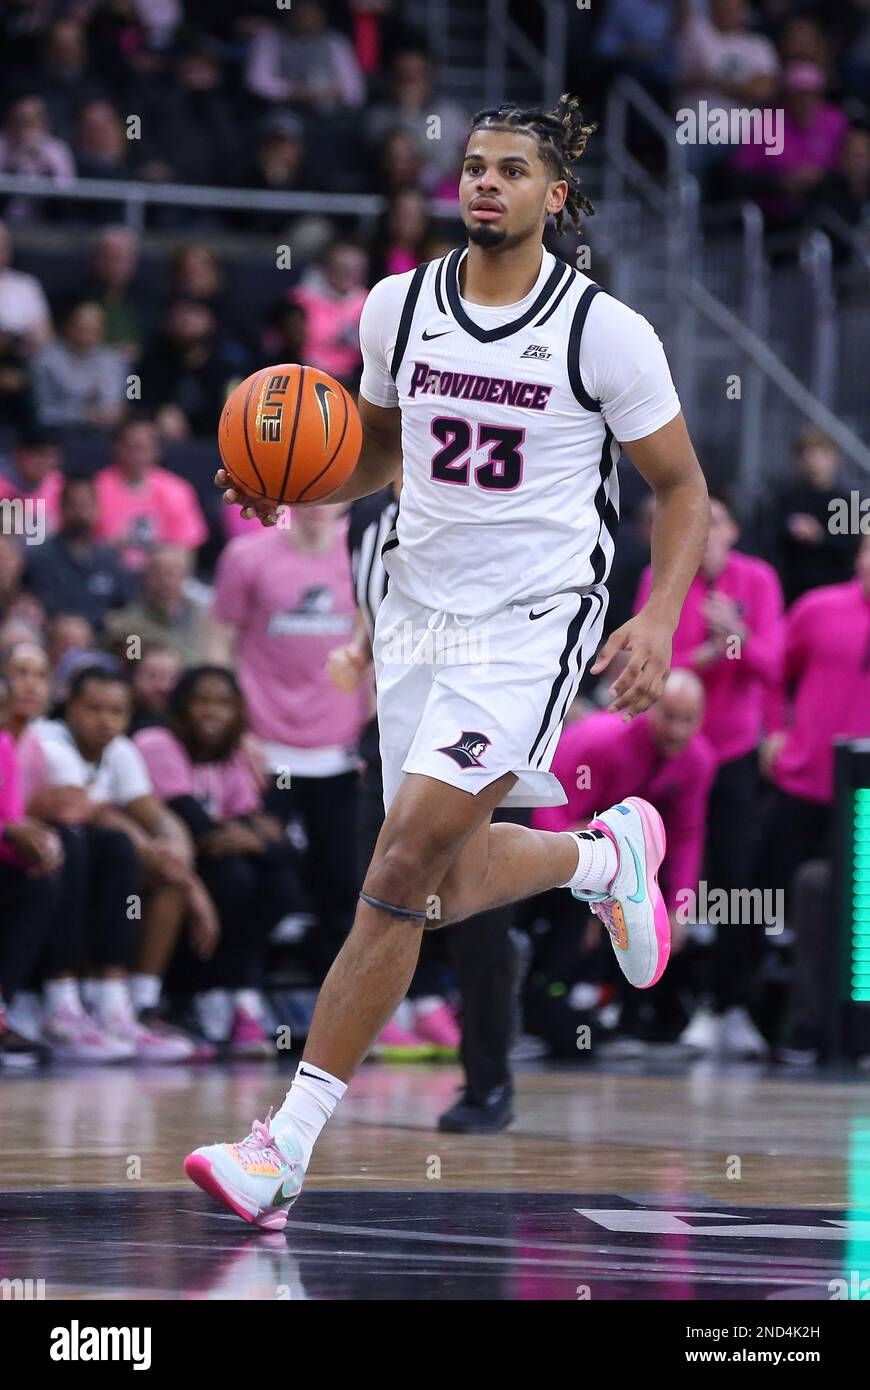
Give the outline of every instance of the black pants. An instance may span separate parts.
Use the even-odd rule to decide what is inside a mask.
[[[444,930],[424,933],[420,963],[410,992],[419,994],[432,991],[432,954],[439,949],[443,937],[456,972],[461,1004],[462,1038],[460,1056],[470,1097],[478,1100],[495,1087],[510,1081],[509,1054],[512,1036],[516,977],[516,953],[509,933],[515,919],[515,904],[477,915]],[[357,892],[365,876],[384,817],[382,784],[380,763],[371,761],[360,778]],[[492,820],[529,825],[531,810],[497,808]]]
[[[187,994],[212,988],[233,989],[262,987],[269,933],[279,919],[298,905],[296,875],[282,863],[266,857],[251,855],[216,857],[202,855],[198,858],[196,868],[214,902],[220,919],[221,933],[217,948],[209,960],[201,961],[194,955],[186,939],[179,945],[166,983],[171,993]]]
[[[8,1005],[16,992],[28,985],[54,925],[61,888],[61,873],[32,877],[23,869],[0,862],[0,995]]]
[[[835,980],[838,956],[834,937],[840,926],[831,916],[833,868],[831,860],[818,858],[806,861],[798,870],[792,883],[793,895],[794,959],[789,1004],[789,1040],[796,1045],[824,1049],[831,1023],[830,1010],[837,1007]]]
[[[132,841],[123,831],[95,826],[57,827],[65,852],[59,912],[63,924],[51,933],[43,960],[44,974],[50,978],[109,968],[133,969],[141,918],[135,900],[139,891],[139,873],[137,857]]]
[[[785,896],[785,911],[790,918],[793,914],[795,902],[793,890],[795,874],[802,864],[810,860],[832,857],[834,828],[833,809],[830,804],[815,802],[788,794],[776,786],[769,790],[762,812],[754,879],[756,885],[774,891],[781,890]]]
[[[302,865],[302,877],[318,919],[318,931],[310,938],[306,952],[307,962],[320,976],[325,976],[353,923],[359,889],[355,851],[357,828],[357,772],[350,772],[329,777],[318,778],[293,776],[290,788],[269,787],[265,800],[265,809],[286,824],[296,816],[301,820],[307,839],[307,848]]]
[[[760,786],[757,752],[754,748],[744,755],[724,763],[719,768],[710,793],[704,875],[710,890],[750,889],[753,885],[753,870],[758,848],[758,809]],[[764,923],[729,922],[717,925],[712,956],[711,988],[715,1012],[722,1012],[731,1007],[749,1005],[754,980],[761,962],[764,943]]]

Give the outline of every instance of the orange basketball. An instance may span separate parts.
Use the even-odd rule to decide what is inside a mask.
[[[354,471],[362,446],[362,427],[356,404],[342,385],[326,373],[310,366],[283,364],[262,368],[238,385],[226,401],[219,424],[218,443],[223,465],[237,488],[254,499],[265,499],[276,504],[320,501],[330,496]]]

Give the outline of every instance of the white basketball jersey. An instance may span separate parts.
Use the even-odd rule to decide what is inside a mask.
[[[619,442],[649,435],[677,414],[679,405],[661,345],[648,323],[568,265],[544,251],[537,284],[520,304],[494,307],[473,304],[460,297],[458,271],[466,251],[459,248],[443,258],[381,282],[370,293],[359,325],[364,364],[360,393],[374,404],[401,407],[404,480],[395,532],[384,542],[384,563],[391,580],[417,602],[458,615],[484,616],[510,604],[605,582],[611,566],[619,512],[617,465]]]

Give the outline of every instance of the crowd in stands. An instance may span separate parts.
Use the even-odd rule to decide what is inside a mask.
[[[357,323],[369,286],[455,245],[457,227],[431,218],[430,197],[451,197],[469,113],[441,94],[428,54],[388,0],[294,0],[292,7],[210,0],[10,0],[0,16],[0,173],[42,174],[69,189],[79,177],[285,191],[380,192],[385,210],[367,235],[341,221],[171,207],[149,209],[144,234],[119,223],[117,205],[0,193],[0,1063],[49,1053],[67,1061],[206,1060],[218,1049],[243,1058],[275,1055],[267,991],[278,979],[318,985],[350,926],[360,882],[355,852],[362,736],[374,710],[369,670],[351,689],[334,680],[335,653],[352,647],[358,622],[344,508],[299,512],[289,528],[266,531],[220,505],[213,487],[215,425],[229,390],[264,361],[309,361],[355,388],[360,368]],[[674,672],[660,704],[628,727],[604,710],[612,671],[572,706],[554,766],[569,804],[534,815],[545,829],[584,823],[604,802],[642,793],[663,809],[670,843],[666,885],[677,947],[673,968],[647,1000],[624,997],[600,932],[566,893],[545,895],[521,909],[523,1026],[556,1052],[576,1056],[577,1023],[590,1019],[599,1045],[626,1052],[681,1038],[696,1051],[760,1057],[775,1043],[794,1061],[823,1055],[826,1035],[812,981],[825,931],[825,885],[830,879],[833,738],[870,736],[870,540],[831,528],[832,507],[853,485],[830,438],[795,427],[794,469],[750,519],[725,494],[714,499],[710,542],[675,639]],[[670,111],[699,104],[785,104],[785,139],[779,156],[707,144],[689,151],[709,196],[751,191],[774,229],[801,225],[826,207],[857,228],[870,210],[870,15],[864,7],[710,0],[709,7],[652,0],[608,0],[578,67],[596,105],[614,72],[631,72]],[[766,959],[783,945],[758,924],[714,930],[678,915],[682,895],[704,881],[726,890],[757,885],[786,891],[793,993],[787,1009],[766,991]],[[631,615],[648,586],[650,500],[626,507],[611,585],[610,630]],[[451,966],[437,960],[404,1028],[420,1055],[456,1054]],[[246,236],[293,245],[289,269],[261,250],[237,256]],[[592,769],[593,800],[577,772]]]

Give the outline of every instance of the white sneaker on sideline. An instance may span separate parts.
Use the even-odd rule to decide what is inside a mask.
[[[196,1051],[194,1040],[180,1031],[159,1023],[144,1024],[131,1012],[119,1010],[108,1015],[101,1021],[108,1035],[130,1046],[137,1062],[170,1063],[189,1061]]]
[[[680,1035],[679,1040],[680,1044],[702,1053],[709,1054],[719,1053],[722,1049],[722,1018],[713,1014],[710,1009],[702,1006],[698,1008],[687,1026]]]
[[[62,1006],[53,1013],[46,1013],[43,1022],[42,1039],[51,1048],[53,1057],[61,1061],[87,1063],[107,1063],[133,1059],[136,1050],[132,1042],[110,1034],[83,1010]]]
[[[766,1041],[756,1027],[745,1008],[733,1007],[725,1012],[722,1018],[722,1050],[728,1056],[746,1058],[763,1058],[767,1056],[769,1049]]]

